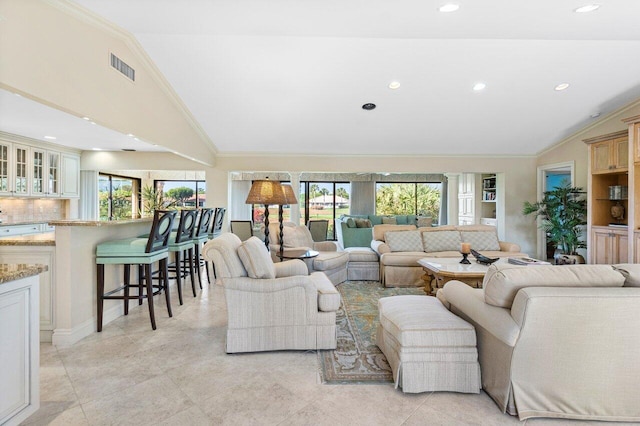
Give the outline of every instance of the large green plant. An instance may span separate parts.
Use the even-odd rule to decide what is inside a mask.
[[[535,203],[524,202],[523,215],[534,214],[542,219],[541,227],[546,231],[548,239],[566,254],[576,254],[577,248],[585,248],[586,244],[581,238],[586,221],[587,211],[587,202],[581,187],[573,187],[568,183],[553,190],[544,192],[543,200]]]
[[[164,197],[164,193],[149,185],[143,187],[141,192],[142,198],[143,211],[144,215],[152,215],[155,210],[162,210],[175,208],[175,201],[171,200],[166,200]]]

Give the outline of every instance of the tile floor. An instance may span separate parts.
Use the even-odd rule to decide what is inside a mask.
[[[428,393],[416,395],[405,395],[391,385],[324,385],[320,383],[315,352],[278,352],[230,355],[223,353],[226,317],[223,288],[212,284],[195,298],[187,295],[183,306],[178,305],[174,286],[174,318],[168,318],[163,298],[156,297],[158,329],[151,331],[146,304],[132,310],[129,315],[106,325],[102,333],[96,333],[68,348],[57,348],[49,344],[41,344],[41,408],[23,424],[38,425],[210,425],[227,424],[250,425],[454,425],[551,424],[572,425],[580,422],[537,419],[520,422],[515,418],[501,413],[487,394]]]

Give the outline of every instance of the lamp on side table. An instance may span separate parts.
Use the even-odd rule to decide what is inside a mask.
[[[269,222],[268,218],[269,214],[269,205],[274,204],[279,205],[286,204],[284,193],[281,184],[277,181],[271,181],[267,179],[265,180],[259,180],[253,181],[250,191],[246,200],[246,204],[261,204],[265,206],[265,246],[269,249]]]

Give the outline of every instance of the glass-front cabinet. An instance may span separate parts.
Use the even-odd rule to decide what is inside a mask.
[[[36,195],[52,197],[60,196],[59,183],[60,153],[48,151],[42,149],[32,148],[31,153],[32,164],[31,195]]]
[[[59,196],[61,191],[60,190],[60,153],[47,151],[47,181],[46,185],[47,195],[52,196]]]
[[[45,163],[46,153],[45,151],[33,148],[31,152],[32,162],[32,184],[31,191],[32,195],[45,195],[45,182],[44,178],[45,170]]]
[[[0,142],[0,195],[10,195],[12,190],[12,186],[10,170],[10,163],[11,145],[7,143]]]
[[[14,161],[14,175],[13,173],[14,182],[13,195],[17,196],[30,194],[29,181],[29,147],[21,145],[13,145]]]

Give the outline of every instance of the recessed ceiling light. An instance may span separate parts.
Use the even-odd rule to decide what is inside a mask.
[[[158,144],[151,144],[154,146],[158,146]]]
[[[457,11],[459,9],[459,5],[450,3],[448,4],[447,4],[440,6],[438,10],[441,12],[445,12],[445,13]]]
[[[132,138],[136,141],[140,141],[140,139],[136,137]]]
[[[362,109],[367,110],[372,110],[376,108],[376,105],[372,103],[366,103],[362,105]]]
[[[92,126],[93,125],[95,125],[97,124],[93,121],[91,121]]]
[[[130,133],[126,136],[133,137],[134,137],[134,134]]]
[[[399,88],[401,84],[397,81],[392,81],[388,86],[389,88],[394,90]]]
[[[596,118],[600,116],[601,114],[600,112],[596,112],[592,114],[591,113],[591,118]]]
[[[55,140],[58,139],[54,136],[51,136],[48,135],[43,137],[46,139],[51,140]]]
[[[585,13],[592,12],[598,9],[601,6],[598,4],[590,4],[578,8],[574,10],[577,13]]]
[[[559,84],[553,89],[557,91],[562,91],[566,89],[570,86],[569,83],[560,83],[562,84]]]
[[[90,119],[90,118],[85,116],[81,118],[83,118],[83,120],[89,121]]]
[[[14,93],[14,95],[18,97],[22,97],[22,95],[18,93]]]
[[[477,82],[473,87],[473,90],[476,91],[480,91],[485,89],[486,88],[486,84],[481,82]]]
[[[96,151],[100,151],[103,149],[99,148],[92,148],[92,150]]]

